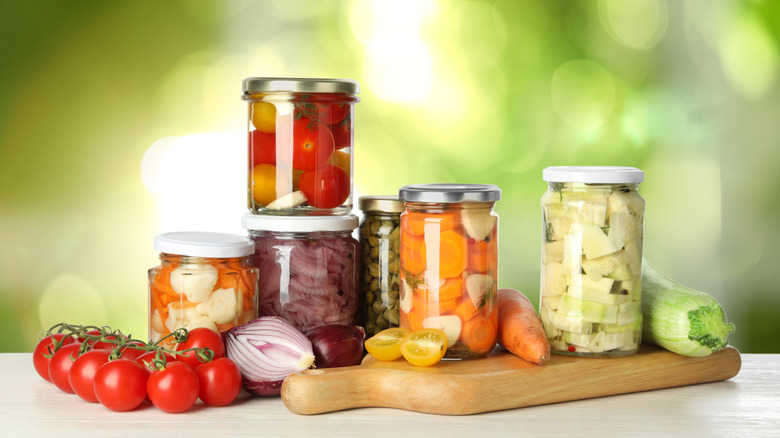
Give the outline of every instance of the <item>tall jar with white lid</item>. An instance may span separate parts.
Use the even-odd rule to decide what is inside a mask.
[[[359,245],[353,234],[359,221],[356,215],[330,216],[272,216],[247,213],[243,217],[242,223],[254,243],[254,252],[250,257],[251,263],[260,269],[259,316],[279,316],[288,320],[304,333],[318,326],[329,324],[356,325],[359,298],[358,281]]]
[[[349,214],[352,209],[352,175],[355,119],[354,115],[355,105],[358,101],[359,84],[353,80],[341,79],[307,78],[249,77],[242,82],[242,99],[248,102],[248,208],[254,213],[273,215],[334,215]]]
[[[180,328],[190,329],[204,327],[220,332],[250,321],[257,317],[257,303],[258,269],[249,264],[248,257],[253,251],[253,242],[244,236],[212,232],[170,232],[155,236],[154,247],[160,254],[160,265],[148,270],[149,294],[149,340],[156,342]],[[162,345],[171,346],[170,342],[164,341]]]
[[[644,172],[632,167],[588,166],[562,166],[545,168],[543,178],[549,185],[541,200],[543,219],[541,274],[540,316],[553,352],[566,355],[594,357],[614,357],[630,355],[637,352],[641,343],[642,325],[641,302],[643,229],[645,202],[636,189],[644,179]]]

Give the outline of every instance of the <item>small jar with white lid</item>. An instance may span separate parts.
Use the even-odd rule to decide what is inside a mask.
[[[242,223],[254,244],[254,252],[250,257],[251,263],[260,269],[259,316],[279,316],[288,320],[304,333],[318,326],[329,324],[356,325],[359,297],[358,281],[359,267],[359,245],[353,234],[359,221],[356,215],[330,216],[270,216],[247,213],[243,217]]]
[[[248,256],[253,252],[253,242],[244,236],[212,232],[170,232],[155,236],[154,247],[160,254],[160,265],[148,270],[149,296],[149,340],[155,343],[179,328],[192,329],[205,326],[219,333],[257,318],[258,269],[249,264]],[[171,347],[166,340],[163,345]]]
[[[645,202],[636,190],[644,178],[644,172],[632,167],[585,166],[547,167],[543,172],[543,178],[549,185],[541,200],[543,220],[541,271],[540,316],[553,352],[566,355],[593,357],[614,357],[630,355],[638,351],[641,342],[642,326],[641,301],[643,230]]]

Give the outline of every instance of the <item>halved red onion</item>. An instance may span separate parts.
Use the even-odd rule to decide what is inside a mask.
[[[236,363],[242,375],[242,386],[246,391],[256,395],[269,396],[279,395],[284,378],[290,374],[310,368],[314,362],[315,358],[310,340],[292,324],[281,317],[263,316],[247,323],[230,329],[223,334],[226,348],[226,355]]]
[[[366,335],[365,330],[360,326],[353,326],[333,324],[319,326],[305,333],[312,343],[316,360],[315,365],[318,369],[359,365],[363,356],[363,345]]]

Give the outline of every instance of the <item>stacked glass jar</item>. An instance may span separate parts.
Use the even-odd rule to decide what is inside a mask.
[[[358,299],[358,244],[352,232],[359,226],[357,216],[353,215],[352,178],[354,139],[354,111],[359,85],[352,80],[250,77],[243,81],[243,100],[248,102],[248,211],[242,222],[255,246],[252,263],[260,269],[259,315],[283,316],[304,332],[322,324],[355,325]]]

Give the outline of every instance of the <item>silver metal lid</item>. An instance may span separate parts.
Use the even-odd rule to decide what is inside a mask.
[[[411,185],[403,187],[399,190],[399,198],[404,201],[419,202],[448,203],[467,202],[491,202],[501,200],[501,189],[495,185],[485,184],[436,183],[434,184],[425,184]]]
[[[316,93],[340,93],[355,94],[359,93],[359,83],[353,80],[343,79],[309,78],[290,78],[268,77],[248,77],[243,80],[241,89],[245,92],[293,92]]]

